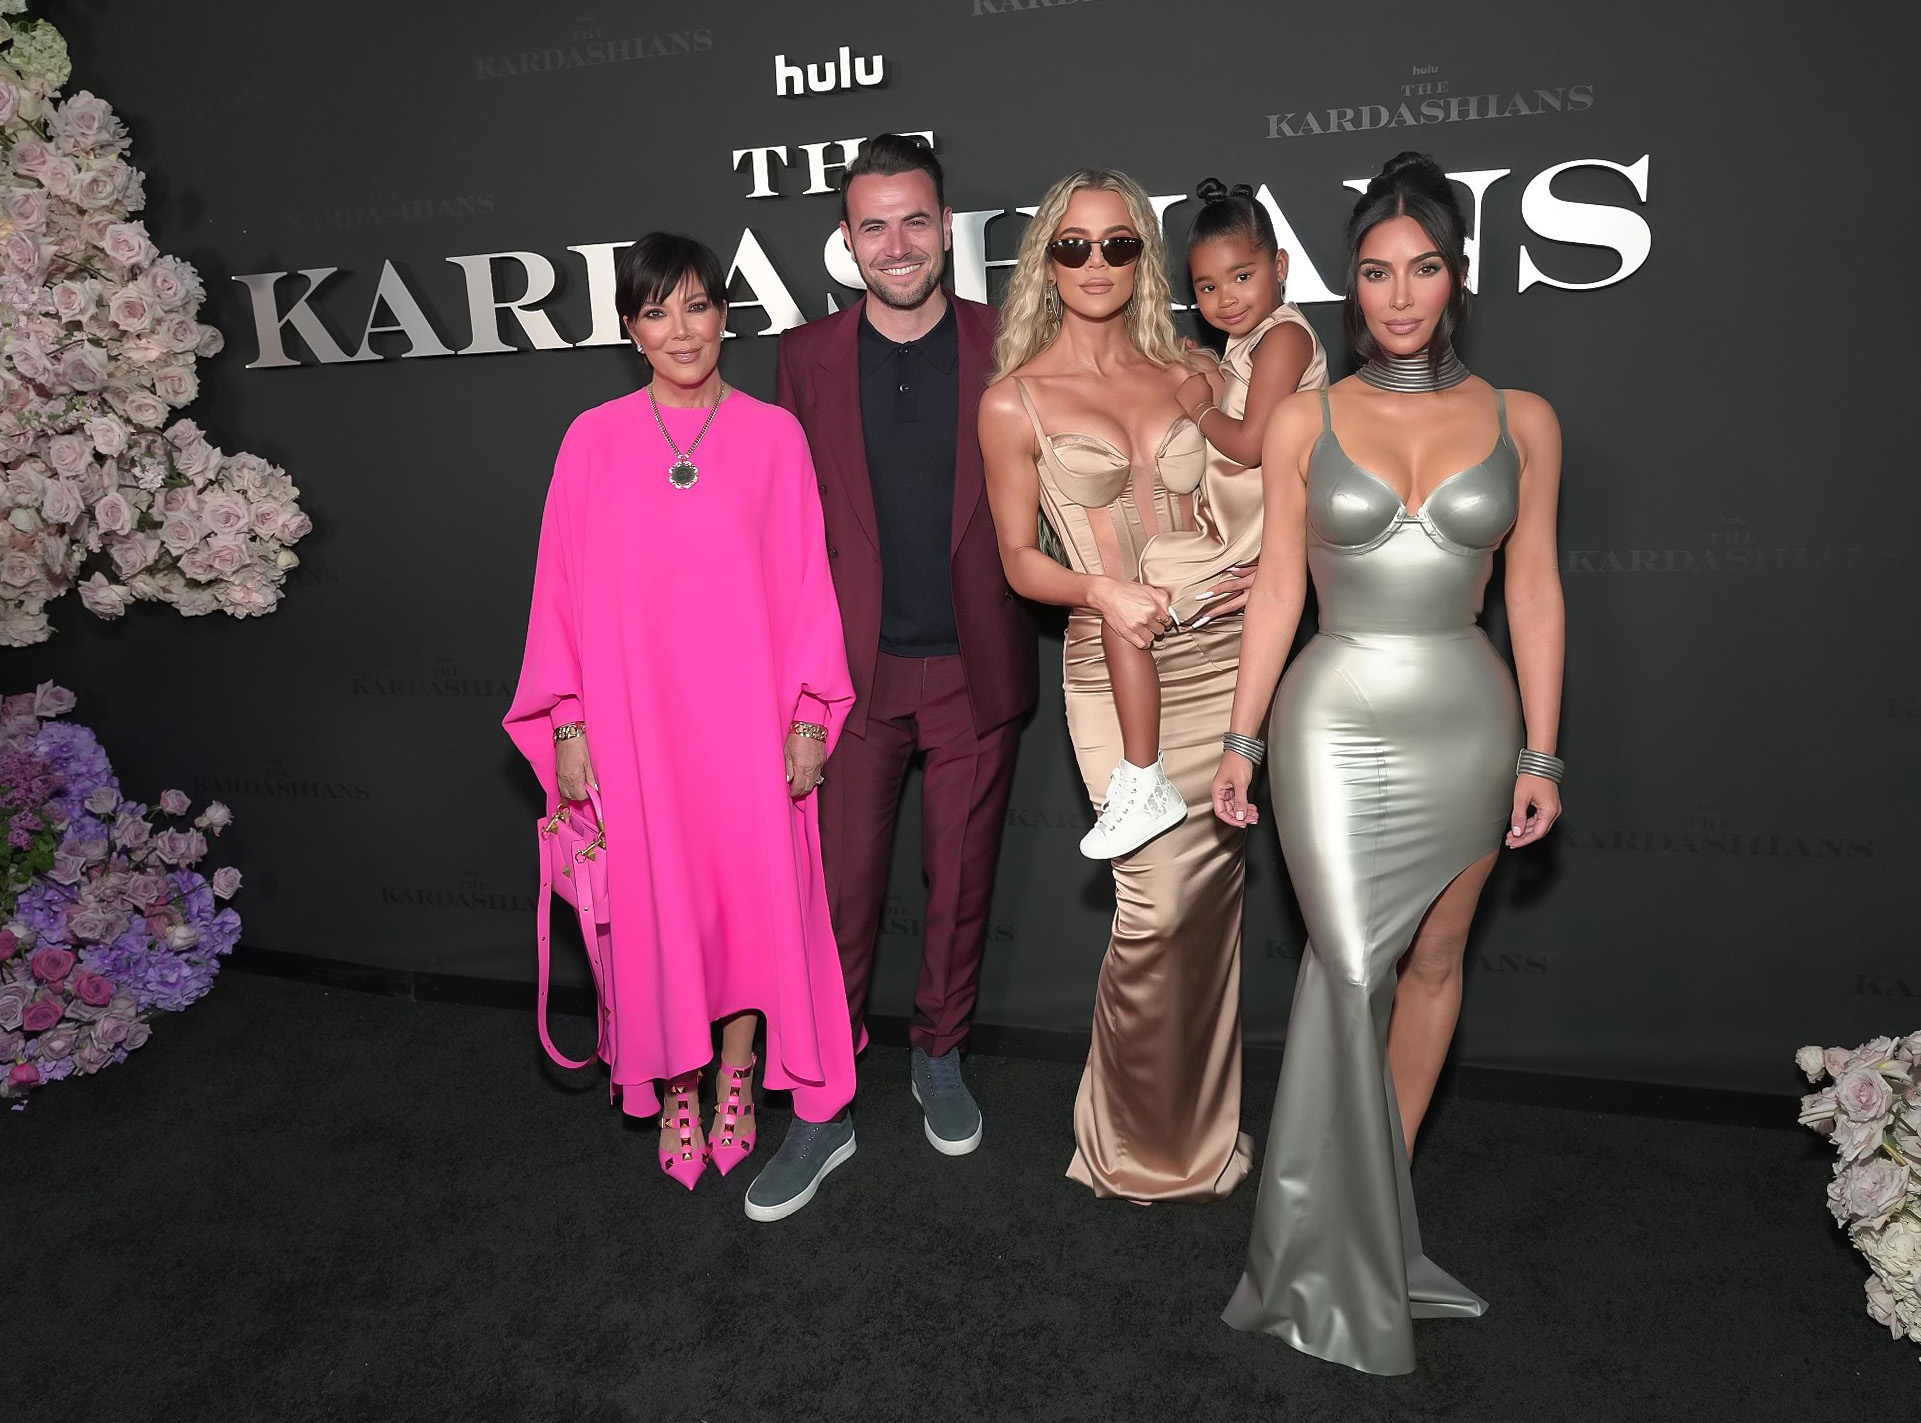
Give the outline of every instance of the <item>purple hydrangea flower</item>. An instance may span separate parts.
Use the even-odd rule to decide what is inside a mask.
[[[207,852],[201,828],[154,832],[148,804],[125,801],[104,750],[87,727],[45,718],[63,712],[45,686],[35,695],[0,698],[0,825],[13,849],[28,849],[49,826],[59,831],[54,871],[38,875],[18,894],[8,925],[13,952],[0,966],[0,1096],[18,1097],[45,1082],[86,1075],[123,1061],[149,1038],[151,1013],[183,1009],[208,991],[242,927],[237,912],[221,906],[213,885],[193,867]],[[229,893],[238,888],[238,871],[228,869],[222,881]],[[163,809],[179,815],[181,795],[171,795]],[[110,992],[108,1004],[88,1001]]]

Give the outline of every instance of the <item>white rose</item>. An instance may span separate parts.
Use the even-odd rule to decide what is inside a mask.
[[[248,550],[243,538],[229,535],[212,537],[206,546],[211,567],[218,576],[230,577],[248,563]]]
[[[100,414],[88,419],[85,429],[99,455],[110,458],[116,457],[126,450],[128,442],[128,428],[121,420],[110,414]]]
[[[91,392],[102,389],[106,384],[109,361],[107,352],[101,347],[84,342],[67,348],[60,356],[57,365],[58,374],[74,391]]]
[[[191,403],[197,394],[197,377],[190,366],[163,366],[154,373],[154,393],[172,406],[179,407]]]
[[[204,545],[198,545],[180,556],[178,566],[181,572],[189,578],[199,582],[212,581],[217,575],[212,563],[211,549]]]
[[[122,215],[110,210],[85,214],[80,221],[80,229],[88,245],[104,250],[110,233]]]
[[[215,327],[202,325],[194,353],[203,358],[210,358],[220,353],[224,348],[224,335]]]
[[[127,267],[139,266],[153,259],[158,254],[142,222],[119,222],[111,225],[105,233],[105,241],[99,244],[111,260]]]
[[[231,480],[250,498],[258,499],[266,493],[268,474],[270,467],[262,457],[249,452],[243,452],[233,456],[229,462],[228,469]]]
[[[197,438],[176,449],[173,456],[174,467],[182,474],[194,480],[196,484],[202,483],[220,465],[221,453],[202,438]]]
[[[46,460],[56,473],[63,476],[77,478],[89,467],[92,452],[90,442],[83,436],[71,432],[55,436],[49,443]]]
[[[79,585],[79,593],[84,607],[97,616],[107,619],[119,617],[133,600],[127,589],[112,583],[101,573],[96,573]]]
[[[96,503],[93,510],[95,524],[103,534],[126,534],[132,531],[135,519],[135,512],[125,497],[116,491],[107,494]]]
[[[1804,1073],[1810,1082],[1818,1081],[1825,1072],[1825,1066],[1823,1049],[1818,1046],[1804,1046],[1797,1050],[1795,1057],[1796,1064]]]
[[[25,534],[37,534],[44,526],[36,509],[24,506],[16,508],[9,513],[7,521],[10,526]]]
[[[152,366],[172,353],[163,338],[151,331],[126,335],[119,345],[119,353],[123,361],[142,366]]]
[[[113,146],[126,138],[124,128],[116,118],[110,105],[85,90],[64,101],[55,112],[50,127],[58,137],[76,149],[93,149]]]
[[[2,204],[6,215],[17,228],[36,232],[43,228],[47,220],[48,210],[43,190],[35,188],[16,188],[7,193]]]
[[[230,492],[215,490],[204,495],[201,502],[201,517],[210,532],[216,535],[235,535],[243,533],[249,527],[250,517],[246,502],[238,495]]]
[[[23,333],[16,335],[7,349],[7,356],[12,360],[15,370],[21,378],[38,386],[50,386],[55,380],[54,369],[39,342],[29,335]]]
[[[186,511],[169,514],[164,520],[158,532],[160,541],[167,551],[177,558],[198,544],[202,532],[196,520]]]
[[[19,106],[19,90],[12,84],[0,79],[0,124],[11,122],[17,113]]]
[[[176,313],[163,320],[157,333],[170,352],[183,353],[196,351],[201,339],[203,329],[193,317],[184,313]]]
[[[59,198],[71,201],[75,199],[75,186],[79,173],[78,166],[71,158],[55,155],[48,159],[37,176],[50,193]]]
[[[133,534],[108,541],[108,552],[120,576],[129,581],[151,565],[162,547],[159,540],[154,534]]]
[[[128,171],[126,165],[114,159],[108,159],[80,172],[72,184],[72,197],[81,207],[95,211],[111,207],[121,198],[127,181]]]
[[[167,404],[152,392],[136,388],[128,391],[119,407],[121,413],[135,425],[149,428],[158,427],[166,418],[169,412]]]
[[[49,524],[69,524],[84,512],[85,504],[77,485],[65,478],[49,481],[43,488],[40,509],[43,516]]]
[[[155,313],[150,297],[136,286],[126,286],[113,293],[109,303],[109,316],[120,329],[129,333],[145,331],[153,325]]]
[[[56,313],[63,322],[80,322],[93,306],[93,296],[85,283],[68,280],[55,284],[49,291]]]
[[[14,148],[11,157],[13,166],[17,172],[44,182],[42,174],[57,155],[51,145],[36,136],[21,140]]]
[[[16,588],[24,587],[39,576],[38,561],[23,550],[14,549],[0,556],[0,583]]]
[[[159,258],[138,279],[159,305],[170,310],[182,307],[190,300],[191,288],[177,265],[179,259]]]

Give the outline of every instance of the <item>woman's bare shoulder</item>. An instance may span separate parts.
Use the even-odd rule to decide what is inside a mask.
[[[980,403],[980,417],[983,424],[1002,424],[1024,420],[1025,414],[1017,382],[1023,378],[1017,370],[990,382],[983,393]]]

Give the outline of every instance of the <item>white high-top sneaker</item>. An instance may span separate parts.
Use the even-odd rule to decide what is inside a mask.
[[[1138,768],[1122,758],[1113,773],[1099,818],[1080,844],[1081,854],[1094,859],[1112,859],[1131,852],[1149,840],[1183,822],[1188,808],[1178,789],[1165,775],[1161,757],[1150,766]]]

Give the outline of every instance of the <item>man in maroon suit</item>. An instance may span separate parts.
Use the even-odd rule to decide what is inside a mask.
[[[986,305],[957,299],[941,285],[952,233],[939,161],[921,140],[886,134],[871,141],[844,173],[842,230],[868,290],[860,303],[782,335],[776,399],[802,420],[817,467],[829,548],[857,700],[820,792],[824,869],[853,1022],[860,1040],[903,780],[912,757],[924,752],[922,859],[927,888],[924,947],[911,1028],[911,1087],[923,1110],[927,1139],[945,1155],[970,1153],[982,1139],[981,1114],[961,1079],[959,1057],[977,996],[982,948],[1021,719],[1036,702],[1038,649],[1030,613],[1005,582],[987,499],[976,427],[979,400],[991,373],[996,313]]]

